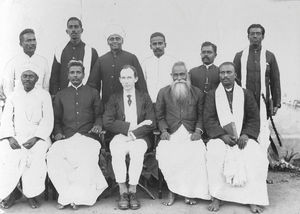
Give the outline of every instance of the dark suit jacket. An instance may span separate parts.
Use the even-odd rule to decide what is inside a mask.
[[[99,91],[102,90],[102,100],[105,105],[112,94],[122,91],[122,86],[119,80],[121,68],[125,65],[130,65],[135,67],[137,71],[138,80],[135,86],[138,90],[147,92],[147,87],[143,72],[137,57],[133,54],[123,50],[121,50],[115,58],[111,51],[110,51],[103,55],[98,58],[96,62],[91,71],[87,84],[95,88]]]
[[[257,104],[251,91],[243,88],[245,98],[244,101],[244,116],[242,129],[241,134],[247,134],[249,138],[256,140],[259,134],[260,126],[260,116]],[[206,97],[204,111],[204,123],[205,129],[210,139],[218,138],[227,132],[221,127],[217,113],[215,101],[215,91],[217,90],[213,90],[206,94]]]
[[[155,106],[156,110],[156,115],[160,131],[166,130],[171,134],[175,132],[182,124],[190,132],[194,132],[197,127],[203,130],[203,116],[204,94],[197,87],[191,86],[190,95],[188,98],[189,99],[187,104],[183,106],[180,106],[175,102],[171,93],[171,87],[170,85],[161,89],[158,94],[156,104]]]
[[[266,60],[268,64],[265,73],[266,96],[267,104],[267,108],[269,111],[269,105],[270,97],[272,97],[274,107],[281,107],[281,94],[280,77],[279,70],[275,56],[273,53],[267,50],[266,53]],[[262,87],[258,87],[254,84],[260,84],[260,79],[258,82],[254,77],[255,73],[260,70],[259,63],[255,64],[254,62],[249,62],[250,56],[253,61],[253,52],[250,48],[251,53],[249,53],[249,57],[247,63],[247,78],[246,86],[242,86],[252,91],[256,100],[259,106],[260,90],[265,90],[260,88]],[[242,51],[236,54],[233,61],[236,67],[237,79],[238,79],[237,83],[240,84],[241,82],[241,78],[246,78],[246,77],[241,77],[241,61]],[[260,78],[260,71],[258,74]],[[270,96],[270,92],[271,94],[273,96]]]
[[[219,68],[213,64],[207,70],[204,64],[197,67],[193,68],[189,71],[191,82],[192,85],[199,88],[202,92],[207,92],[210,90],[216,89],[218,86],[220,82],[219,77]],[[208,83],[207,85],[205,84],[206,80],[207,77],[208,79]]]
[[[105,107],[105,111],[103,117],[103,124],[105,129],[114,134],[122,134],[127,136],[130,124],[130,123],[125,121],[123,91],[113,94],[110,98],[108,102]],[[149,148],[151,146],[150,141],[148,137],[150,133],[154,130],[156,126],[154,109],[153,108],[153,104],[150,97],[147,93],[136,90],[137,119],[137,124],[138,124],[145,120],[151,120],[153,124],[149,125],[145,125],[138,128],[132,131],[137,139],[143,138],[142,139],[146,140]]]

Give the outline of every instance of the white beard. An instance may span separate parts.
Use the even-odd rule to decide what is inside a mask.
[[[179,81],[176,81],[172,82],[171,87],[171,91],[174,99],[179,105],[183,105],[187,103],[188,102],[188,98],[190,91],[190,82],[188,81],[183,80]]]

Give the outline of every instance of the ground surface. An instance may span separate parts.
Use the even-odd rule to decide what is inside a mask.
[[[133,213],[140,214],[140,213],[147,214],[171,214],[175,213],[186,214],[200,214],[198,213],[206,214],[210,213],[207,209],[209,202],[207,201],[199,201],[197,205],[191,206],[184,204],[183,199],[182,198],[178,198],[174,205],[170,207],[163,206],[160,199],[152,200],[142,191],[138,189],[138,194],[142,205],[141,209],[134,211],[131,210],[125,211],[118,210],[116,202],[118,198],[116,191],[110,198],[102,199],[96,203],[94,207],[82,207],[78,210],[74,211],[69,208],[62,210],[57,210],[55,206],[57,204],[52,200],[47,201],[41,200],[42,206],[35,210],[30,209],[25,200],[18,201],[10,210],[0,210],[0,214],[5,213],[17,213],[32,214],[36,213],[55,214],[69,213],[96,214],[102,213],[105,214]],[[269,172],[269,179],[273,181],[273,184],[268,184],[268,189],[270,202],[270,206],[266,207],[264,213],[269,214],[300,214],[300,175],[286,172]],[[227,203],[222,206],[220,211],[216,213],[223,214],[239,214],[250,213],[248,206],[231,203]],[[152,192],[156,193],[154,188]],[[164,191],[164,197],[167,195]]]

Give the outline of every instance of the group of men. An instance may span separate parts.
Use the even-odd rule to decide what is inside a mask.
[[[67,30],[70,40],[66,46],[57,48],[54,57],[50,76],[47,67],[47,61],[35,53],[36,43],[34,31],[28,28],[20,33],[20,43],[25,53],[14,58],[7,64],[1,86],[0,99],[6,102],[0,124],[0,198],[2,208],[10,208],[23,193],[32,209],[38,207],[39,203],[36,197],[44,191],[44,183],[47,172],[58,193],[58,208],[63,209],[68,205],[73,209],[78,209],[79,205],[92,205],[108,185],[98,165],[101,144],[96,140],[103,129],[114,135],[109,145],[112,158],[112,165],[120,195],[118,206],[121,210],[141,208],[136,195],[136,189],[143,167],[144,155],[151,145],[151,133],[157,126],[161,133],[156,155],[159,167],[163,174],[169,190],[168,199],[162,203],[169,206],[174,203],[176,194],[183,196],[186,204],[196,204],[196,199],[212,200],[208,208],[211,211],[218,211],[225,200],[248,205],[253,213],[261,213],[263,209],[269,203],[266,182],[268,165],[267,150],[269,144],[268,113],[274,115],[280,107],[280,83],[278,66],[274,54],[264,48],[261,43],[264,38],[265,30],[260,24],[252,24],[248,29],[249,47],[235,55],[234,62],[224,62],[218,68],[214,63],[218,48],[212,42],[204,42],[201,47],[201,56],[203,64],[188,71],[185,63],[165,53],[166,39],[162,33],[153,33],[150,38],[150,47],[153,51],[154,55],[146,59],[142,66],[135,55],[123,50],[124,32],[120,26],[112,26],[107,33],[107,42],[111,50],[99,58],[96,51],[81,40],[83,30],[81,20],[72,16],[67,23]],[[130,158],[130,163],[127,168],[126,161],[127,154]],[[266,103],[262,98],[262,94],[266,99]]]

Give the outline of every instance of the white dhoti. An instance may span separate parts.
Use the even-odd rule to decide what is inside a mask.
[[[17,185],[21,177],[22,182],[23,193],[27,198],[31,198],[37,196],[43,192],[45,188],[45,181],[47,170],[45,158],[49,143],[45,141],[41,140],[37,141],[35,145],[31,149],[27,149],[21,145],[26,142],[24,139],[15,137],[16,139],[21,146],[21,149],[12,150],[7,139],[0,141],[0,200],[2,200],[8,196],[14,189]]]
[[[208,173],[209,189],[210,195],[216,198],[221,200],[234,202],[244,204],[269,205],[266,180],[267,179],[268,163],[267,154],[264,150],[261,145],[253,140],[249,139],[248,143],[244,149],[239,151],[242,153],[246,173],[247,181],[244,187],[234,187],[226,182],[225,177],[223,173],[224,169],[224,161],[226,153],[228,148],[226,144],[220,139],[213,139],[208,142],[207,147],[207,169]]]
[[[138,139],[131,141],[127,141],[127,136],[119,134],[114,137],[110,143],[110,149],[112,157],[112,165],[116,180],[117,183],[125,183],[126,181],[127,168],[126,167],[126,155],[128,154],[130,158],[130,162],[128,172],[129,181],[127,182],[131,185],[137,185],[143,168],[144,155],[147,150],[147,145],[146,141],[142,139]]]
[[[159,167],[163,174],[168,186],[169,190],[175,193],[186,197],[195,198],[199,198],[208,200],[211,198],[208,191],[208,183],[206,165],[206,149],[204,144],[202,140],[195,141],[191,141],[190,138],[191,135],[182,125],[176,132],[171,135],[170,140],[161,140],[157,148],[156,153],[156,157],[158,161]]]
[[[98,164],[100,150],[101,146],[99,142],[93,139],[77,133],[68,139],[55,142],[49,150],[47,157],[48,174],[59,195],[58,199],[58,203],[65,205],[72,203],[79,205],[93,205],[96,201],[99,195],[104,191],[107,186],[107,183]]]

